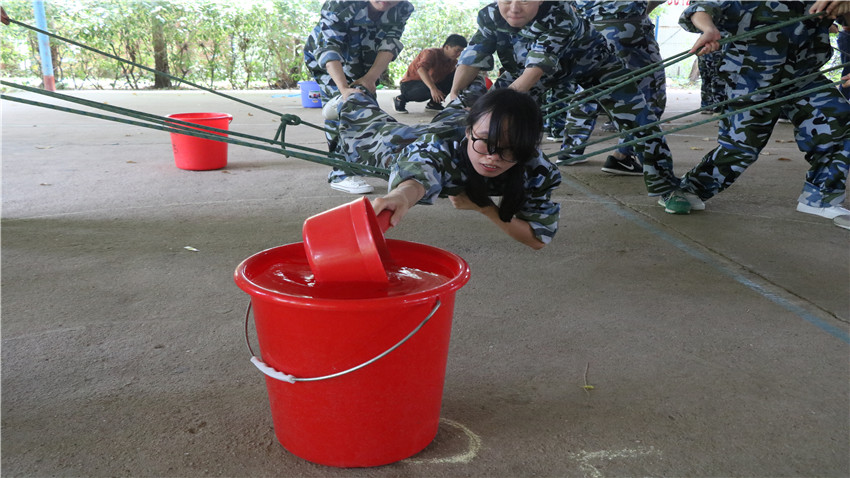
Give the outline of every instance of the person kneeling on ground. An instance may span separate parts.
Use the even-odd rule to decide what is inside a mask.
[[[467,112],[462,98],[454,100],[429,123],[409,126],[400,123],[380,109],[374,98],[362,93],[353,93],[338,106],[341,147],[347,161],[390,168],[389,193],[373,201],[375,211],[392,210],[391,224],[397,226],[415,204],[433,204],[436,197],[449,197],[455,208],[480,212],[512,238],[535,249],[540,249],[551,241],[558,228],[560,205],[551,200],[552,191],[562,183],[558,167],[545,159],[539,148],[543,130],[540,110],[532,96],[510,89],[499,89],[483,94]],[[490,197],[501,197],[497,206]]]
[[[462,35],[454,34],[448,36],[441,48],[429,48],[421,51],[409,66],[400,83],[401,95],[394,97],[394,108],[397,113],[407,114],[406,103],[428,101],[425,110],[438,111],[443,109],[442,103],[451,88],[458,58],[463,50],[467,45],[467,41]]]

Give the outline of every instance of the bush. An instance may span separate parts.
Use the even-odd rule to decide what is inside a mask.
[[[318,21],[322,2],[318,0],[258,0],[223,3],[195,0],[78,0],[71,2],[44,2],[49,32],[100,51],[96,52],[54,38],[50,39],[55,79],[59,88],[103,88],[136,89],[154,87],[155,73],[114,59],[120,57],[154,70],[155,64],[154,36],[159,33],[167,53],[168,72],[176,78],[209,87],[224,88],[295,88],[300,80],[309,79],[303,60],[303,46],[307,36]],[[439,47],[448,34],[458,33],[468,37],[474,32],[477,6],[460,6],[451,2],[419,1],[402,38],[405,48],[389,68],[389,80],[394,85],[401,79],[410,61],[424,48]],[[23,78],[38,83],[42,78],[36,32],[15,24],[0,29],[4,46],[0,51],[0,61],[5,77]],[[10,18],[35,27],[32,2],[28,0],[13,0],[2,3]]]

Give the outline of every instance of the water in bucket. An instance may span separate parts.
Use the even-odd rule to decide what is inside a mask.
[[[250,295],[262,358],[254,363],[267,374],[266,383],[277,440],[293,454],[319,464],[341,467],[366,467],[393,463],[418,453],[434,439],[438,429],[455,294],[469,279],[469,267],[460,256],[430,246],[406,241],[386,240],[386,248],[393,261],[386,266],[386,281],[316,282],[304,243],[279,246],[253,255],[241,263],[234,274],[237,285]]]

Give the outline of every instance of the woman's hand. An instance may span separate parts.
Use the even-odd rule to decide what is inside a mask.
[[[449,196],[449,198],[455,208],[461,210],[471,210],[481,212],[483,208],[474,203],[465,193],[461,192],[461,193],[455,196]]]
[[[413,180],[406,180],[386,195],[380,198],[376,198],[372,204],[376,215],[385,210],[393,211],[390,221],[391,226],[396,227],[412,206],[416,204],[425,194],[425,188],[419,183]]]
[[[500,219],[498,207],[491,201],[490,205],[482,207],[475,204],[465,193],[461,193],[455,196],[449,196],[449,198],[456,209],[477,211],[485,216],[493,223],[515,240],[528,246],[536,250],[543,248],[545,244],[536,238],[530,225],[527,221],[514,217],[509,222],[505,222]]]

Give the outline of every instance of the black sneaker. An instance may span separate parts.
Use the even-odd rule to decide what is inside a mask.
[[[398,96],[393,98],[394,109],[396,113],[407,114],[408,112],[405,107],[406,103],[406,102],[402,101],[400,96]]]
[[[426,104],[425,109],[426,111],[430,110],[431,111],[441,111],[445,108],[439,103],[435,102],[432,100]]]
[[[619,159],[612,155],[607,157],[607,158],[601,170],[608,173],[618,175],[626,175],[643,176],[643,169],[640,163],[633,156],[627,156],[623,159]]]

